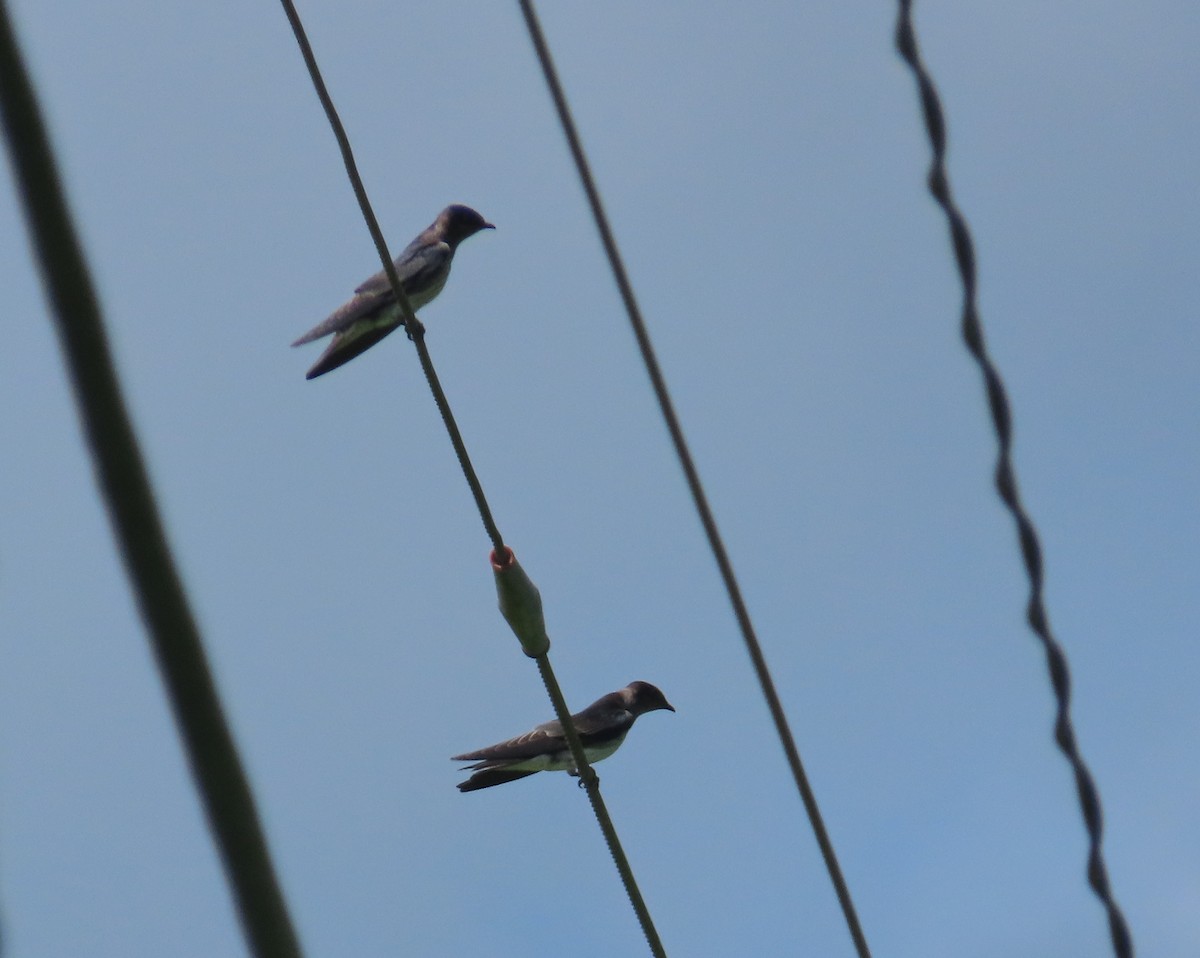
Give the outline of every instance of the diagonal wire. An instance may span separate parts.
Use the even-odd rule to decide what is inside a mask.
[[[250,788],[223,713],[197,628],[176,569],[112,363],[96,297],[65,200],[48,137],[10,25],[5,4],[0,0],[0,112],[31,236],[100,489],[140,612],[144,621],[197,788],[226,872],[247,942],[258,958],[299,958],[301,953],[271,861]]]
[[[738,622],[747,649],[848,926],[860,958],[869,958],[869,949],[831,841],[806,774],[743,597],[691,455],[611,229],[532,1],[518,1],[548,86],[640,350],[699,515]]]
[[[424,339],[424,327],[416,317],[400,283],[394,264],[358,171],[349,140],[321,75],[301,20],[292,0],[281,0],[317,94],[336,139],[354,192],[402,314],[409,337],[415,344],[423,371],[433,395],[488,536],[497,555],[503,555],[506,548],[437,375]]]
[[[595,816],[652,954],[657,958],[666,958],[665,950],[639,888],[599,789],[599,778],[587,760],[582,743],[572,721],[564,698],[546,654],[542,654],[535,659],[548,694],[554,704],[556,716],[565,731],[568,744],[580,781],[587,793]]]
[[[1087,870],[1089,883],[1106,910],[1115,954],[1120,958],[1133,958],[1132,937],[1112,892],[1102,852],[1102,813],[1098,790],[1078,750],[1070,716],[1070,676],[1066,655],[1053,636],[1043,598],[1043,560],[1037,532],[1021,501],[1012,461],[1012,430],[1011,413],[1002,379],[987,351],[976,301],[976,269],[974,249],[968,226],[953,197],[945,166],[946,124],[936,88],[921,59],[911,14],[912,0],[899,0],[896,42],[899,53],[911,68],[918,86],[926,128],[934,154],[927,182],[931,193],[944,212],[949,225],[955,257],[963,288],[962,335],[982,374],[999,449],[995,477],[998,494],[1013,517],[1030,586],[1027,614],[1029,625],[1044,647],[1057,707],[1054,738],[1072,768],[1090,845]]]
[[[338,143],[348,175],[394,293],[404,315],[406,328],[417,349],[424,372],[471,490],[496,556],[511,555],[511,550],[504,544],[432,363],[424,338],[424,328],[414,314],[401,286],[384,239],[357,169],[349,139],[325,85],[304,28],[292,0],[281,0],[318,96]],[[599,789],[599,779],[587,759],[564,697],[546,653],[534,656],[557,717],[562,724],[580,781],[585,787],[595,815],[630,901],[652,952],[658,958],[667,957]]]

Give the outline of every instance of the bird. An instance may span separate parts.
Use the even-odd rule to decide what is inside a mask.
[[[451,760],[475,762],[463,770],[475,770],[469,779],[456,786],[463,793],[510,782],[543,771],[564,770],[573,775],[578,775],[561,723],[555,720],[540,725],[527,733],[489,747],[455,756]],[[635,681],[624,688],[605,695],[572,717],[572,722],[578,733],[589,763],[594,763],[610,756],[619,748],[638,716],[654,710],[675,710],[658,688],[644,681]]]
[[[339,367],[372,346],[405,322],[385,271],[380,271],[356,288],[354,297],[334,312],[328,318],[292,343],[296,347],[333,334],[333,340],[305,376],[310,380]],[[476,211],[462,204],[452,204],[443,209],[433,223],[419,234],[394,260],[397,276],[414,313],[436,298],[446,283],[455,251],[460,243],[481,230],[496,228]]]

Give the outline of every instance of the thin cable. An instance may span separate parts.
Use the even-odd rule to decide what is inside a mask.
[[[587,760],[581,741],[572,721],[565,699],[556,679],[547,655],[543,654],[535,659],[548,694],[554,706],[556,717],[563,727],[580,780],[587,793],[595,816],[650,949],[655,958],[666,958],[665,950],[639,888],[599,789],[599,778]]]
[[[493,516],[436,372],[424,339],[425,329],[415,315],[401,285],[391,256],[360,177],[348,137],[324,82],[303,26],[292,0],[281,0],[317,94],[337,141],[352,187],[403,316],[406,329],[417,350],[421,365],[488,536],[497,555],[504,555],[505,544]]]
[[[415,316],[399,282],[389,253],[358,172],[349,141],[323,80],[298,14],[291,0],[281,0],[317,93],[339,145],[357,199],[404,317],[406,327],[417,348],[423,368],[493,547],[493,556],[512,554],[501,537],[441,387],[424,341],[424,329]],[[575,764],[623,884],[653,954],[658,958],[667,957],[600,793],[598,778],[588,761],[546,653],[535,659],[557,716],[564,729]]]
[[[224,715],[196,625],[174,563],[108,349],[98,302],[65,200],[52,151],[3,1],[0,0],[0,109],[13,168],[43,280],[99,486],[122,558],[155,654],[189,765],[223,863],[247,943],[258,958],[299,958],[301,951],[272,864],[251,791]]]
[[[561,690],[554,675],[548,655],[550,640],[546,632],[543,610],[540,594],[510,549],[503,556],[491,555],[491,563],[495,577],[499,609],[518,638],[525,654],[537,662],[546,690],[565,735],[581,785],[587,788],[593,810],[648,943],[656,956],[663,956],[662,946],[599,791],[599,780],[588,761]]]
[[[663,376],[610,227],[563,90],[531,0],[520,0],[520,7],[564,131],[648,373],[695,504],[732,605],[749,654],[852,937],[860,958],[869,958],[869,949],[847,886],[803,765],[740,589],[680,425]]]
[[[1055,740],[1072,768],[1090,845],[1087,870],[1089,883],[1106,910],[1115,954],[1120,958],[1133,958],[1133,945],[1129,930],[1112,893],[1102,851],[1102,815],[1099,793],[1078,750],[1070,717],[1070,675],[1065,653],[1053,637],[1043,599],[1043,561],[1037,532],[1021,501],[1011,458],[1012,438],[1011,412],[1001,377],[987,351],[976,301],[976,269],[974,248],[968,226],[953,197],[945,167],[946,125],[936,88],[921,59],[911,15],[911,0],[900,0],[895,44],[912,71],[918,86],[925,123],[933,153],[928,182],[930,192],[945,213],[950,229],[955,258],[963,287],[962,335],[982,374],[999,449],[995,477],[998,494],[1013,517],[1030,586],[1026,618],[1044,648],[1057,705]]]

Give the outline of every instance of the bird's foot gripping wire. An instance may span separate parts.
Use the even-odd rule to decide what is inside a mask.
[[[577,783],[577,787],[584,788],[588,785],[589,781],[594,782],[597,786],[599,783],[599,778],[593,769],[589,769],[590,773],[587,780],[579,773],[577,769],[572,768],[567,771],[569,775],[578,779]]]

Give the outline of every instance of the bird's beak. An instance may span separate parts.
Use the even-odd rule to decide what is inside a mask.
[[[485,229],[496,229],[495,225],[490,223],[485,223],[483,227]]]
[[[676,712],[676,709],[669,703],[665,703],[665,708],[673,712]]]

